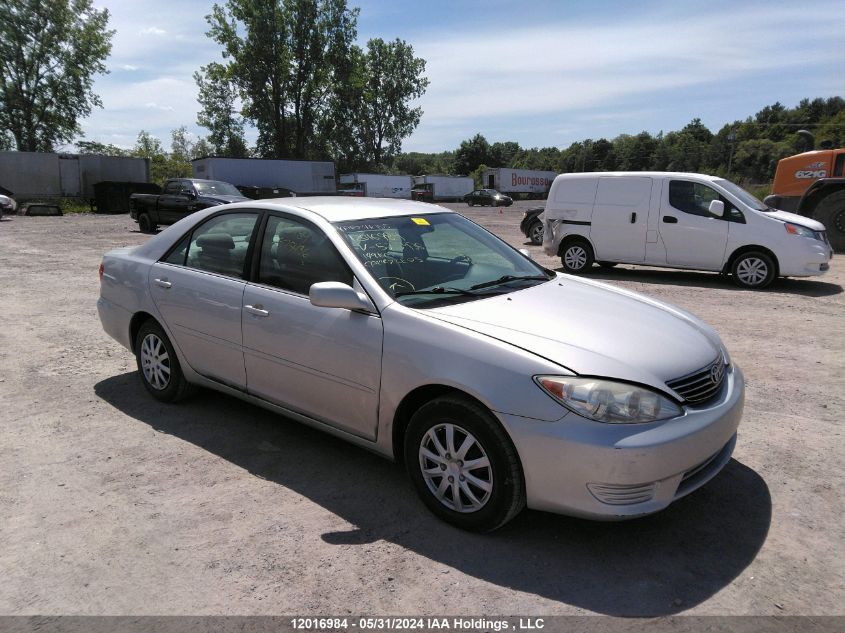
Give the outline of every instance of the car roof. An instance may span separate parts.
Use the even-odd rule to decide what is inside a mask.
[[[397,217],[411,215],[422,215],[436,213],[455,213],[451,210],[438,205],[401,199],[340,196],[322,196],[264,199],[249,205],[253,207],[281,210],[295,209],[312,212],[330,222],[376,218]]]
[[[584,177],[639,177],[664,178],[693,178],[711,181],[720,180],[722,177],[698,173],[688,172],[671,172],[649,171],[640,171],[622,172],[619,171],[615,172],[581,172],[561,174],[557,177],[566,179]]]

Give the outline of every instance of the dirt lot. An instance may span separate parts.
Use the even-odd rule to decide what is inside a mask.
[[[628,616],[677,614],[845,614],[843,543],[843,415],[845,408],[845,258],[839,256],[823,279],[781,281],[763,293],[739,290],[714,274],[678,272],[626,266],[592,276],[679,304],[715,326],[748,379],[747,404],[734,461],[712,483],[658,515],[629,523],[602,524],[528,511],[490,537],[463,533],[435,520],[417,499],[399,468],[369,453],[239,401],[206,391],[178,406],[163,406],[146,395],[136,374],[133,356],[102,333],[96,312],[99,256],[112,247],[142,243],[146,238],[127,217],[82,215],[59,218],[6,217],[0,225],[0,416],[3,430],[0,445],[0,614],[608,614]],[[526,243],[517,228],[524,202],[504,210],[458,208],[517,246]],[[561,264],[531,248],[541,262],[556,268]]]

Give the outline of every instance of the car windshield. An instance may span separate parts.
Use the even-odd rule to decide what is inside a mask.
[[[746,205],[756,210],[763,211],[767,211],[772,210],[764,204],[758,199],[746,190],[730,181],[722,179],[719,179],[714,182],[727,191]]]
[[[194,181],[194,185],[199,195],[220,195],[244,197],[232,184],[220,181]]]
[[[444,213],[338,222],[335,226],[359,259],[382,288],[399,302],[410,307],[426,308],[453,302],[468,301],[514,291],[544,282],[555,277],[555,273],[538,265],[484,229],[458,214]]]

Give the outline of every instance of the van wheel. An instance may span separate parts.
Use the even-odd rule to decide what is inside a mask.
[[[138,222],[140,231],[147,234],[154,233],[158,225],[152,222],[151,218],[148,213],[141,213],[138,218]]]
[[[735,259],[732,268],[732,276],[735,283],[740,287],[752,289],[761,289],[772,283],[776,274],[775,264],[771,257],[763,252],[751,251],[742,254]]]
[[[580,274],[591,268],[594,261],[594,255],[591,247],[586,241],[578,239],[570,242],[566,244],[561,255],[561,259],[565,272],[572,274]]]
[[[405,463],[412,483],[425,504],[438,517],[463,529],[482,532],[492,531],[503,525],[519,513],[525,505],[525,488],[521,463],[510,439],[487,410],[475,403],[456,396],[445,396],[424,405],[413,415],[405,435],[404,448]]]

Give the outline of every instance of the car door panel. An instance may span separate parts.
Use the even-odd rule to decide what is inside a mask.
[[[243,359],[241,325],[242,301],[246,282],[192,269],[159,262],[151,268],[149,282],[151,295],[161,315],[190,366],[200,374],[240,389],[247,387]]]

